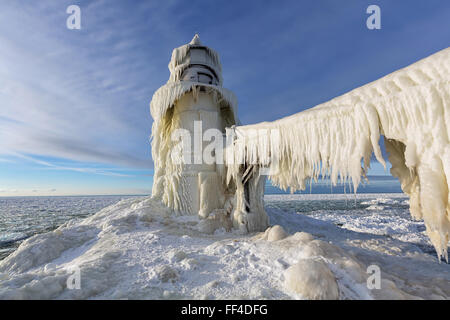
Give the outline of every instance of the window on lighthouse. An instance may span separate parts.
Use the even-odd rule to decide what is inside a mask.
[[[194,65],[196,66],[191,66],[184,71],[182,75],[180,80],[183,81],[191,81],[203,83],[208,84],[213,84],[217,85],[218,82],[216,78],[212,72],[205,67],[200,65]]]
[[[211,76],[209,74],[203,73],[198,73],[198,82],[203,83],[212,84],[212,80],[213,80]]]

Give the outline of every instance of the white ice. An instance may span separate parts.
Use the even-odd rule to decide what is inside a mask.
[[[35,236],[23,242],[18,250],[0,263],[0,298],[27,299],[145,299],[315,299],[328,298],[351,299],[448,299],[450,295],[450,270],[448,264],[437,264],[434,256],[421,250],[416,243],[377,233],[368,222],[364,231],[362,225],[365,220],[371,222],[372,218],[349,219],[348,225],[340,227],[333,221],[328,221],[324,212],[315,218],[297,213],[288,208],[290,200],[323,200],[327,198],[347,199],[351,205],[354,195],[288,195],[266,197],[267,208],[273,227],[264,232],[244,235],[219,229],[214,234],[202,233],[204,220],[194,216],[177,216],[163,204],[149,198],[126,199],[101,211],[85,220],[69,222],[52,232]],[[367,289],[367,267],[374,264],[381,268],[381,290]],[[382,199],[360,195],[366,201],[388,206],[391,201],[405,201],[394,195],[384,195]],[[80,289],[67,289],[67,278],[74,274],[74,267],[80,267]],[[286,207],[269,205],[279,199]],[[381,217],[384,211],[377,211]]]

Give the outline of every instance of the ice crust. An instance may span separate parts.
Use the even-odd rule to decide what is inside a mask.
[[[177,216],[162,203],[150,198],[136,198],[121,201],[82,221],[72,221],[49,233],[37,235],[23,242],[16,252],[0,262],[0,299],[208,299],[448,299],[450,295],[450,271],[447,264],[437,264],[433,256],[420,250],[415,244],[380,235],[338,228],[333,222],[319,220],[281,208],[268,209],[269,216],[276,228],[272,228],[279,235],[281,227],[287,233],[273,239],[266,238],[271,231],[243,235],[236,231],[216,230],[214,234],[201,232],[201,219],[196,216]],[[366,283],[368,276],[367,267],[374,264],[381,268],[381,290],[368,290]],[[68,289],[67,281],[77,266],[80,271],[80,289]],[[386,199],[396,199],[386,195]],[[320,201],[320,196],[313,197]]]

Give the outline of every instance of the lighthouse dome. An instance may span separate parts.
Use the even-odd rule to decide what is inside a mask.
[[[197,33],[193,38],[190,43],[184,45],[173,50],[171,60],[169,64],[170,78],[168,82],[189,81],[204,83],[218,86],[222,86],[222,70],[218,53],[212,49],[202,44]]]

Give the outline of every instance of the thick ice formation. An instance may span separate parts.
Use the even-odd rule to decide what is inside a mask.
[[[301,259],[298,263],[293,265],[285,271],[285,285],[288,289],[301,295],[311,300],[337,300],[339,297],[339,289],[334,275],[325,262],[321,260],[307,259]]]
[[[424,219],[427,233],[439,256],[443,256],[448,260],[447,248],[450,229],[450,47],[427,58],[313,108],[273,122],[266,122],[254,125],[235,127],[237,139],[226,151],[228,176],[237,177],[241,169],[234,163],[245,163],[260,167],[270,165],[269,176],[274,183],[284,189],[289,188],[293,191],[305,188],[305,180],[329,176],[334,185],[339,178],[343,181],[351,181],[355,190],[369,168],[372,152],[381,163],[385,164],[378,143],[380,135],[384,136],[386,146],[392,166],[391,173],[399,178],[403,191],[410,196],[410,213],[416,219]]]
[[[190,184],[182,180],[189,180],[183,173],[183,168],[173,157],[173,153],[179,141],[174,141],[173,136],[176,129],[192,129],[194,121],[201,121],[203,126],[214,127],[218,121],[224,128],[238,123],[237,116],[237,99],[232,92],[222,87],[221,67],[217,52],[201,44],[197,34],[190,43],[173,50],[172,57],[169,64],[170,76],[169,81],[155,92],[150,104],[150,111],[154,121],[152,127],[152,155],[155,166],[154,181],[152,191],[153,197],[160,199],[169,207],[180,212],[196,211],[189,207],[191,197],[200,195],[188,195],[189,189],[198,189],[194,185],[183,187]],[[210,76],[211,83],[201,82],[196,72],[200,69],[202,75],[206,74]],[[189,169],[191,175],[201,172],[203,168],[199,166]],[[215,185],[221,184],[220,173]],[[218,79],[218,83],[213,82]]]
[[[178,142],[172,140],[172,135],[175,130],[179,128],[180,117],[174,117],[173,106],[183,96],[190,93],[198,98],[199,93],[197,89],[199,84],[195,82],[185,81],[181,82],[168,83],[156,91],[152,99],[150,106],[151,113],[154,120],[152,127],[152,154],[155,170],[153,180],[152,196],[160,199],[168,206],[178,211],[182,211],[186,209],[183,205],[182,195],[180,191],[181,169],[172,156],[172,152],[175,148]],[[224,106],[223,114],[226,121],[232,124],[236,123],[236,99],[233,93],[227,89],[211,85],[203,84],[201,85],[207,91],[201,94],[211,95],[214,103]],[[207,123],[203,117],[203,124]]]
[[[205,163],[201,149],[205,149],[209,146],[204,140],[209,129],[214,129],[216,133],[211,138],[212,142],[222,141],[227,128],[239,124],[237,116],[237,100],[232,92],[222,87],[221,67],[218,55],[214,50],[201,44],[197,34],[190,43],[174,49],[169,65],[170,77],[167,83],[155,92],[149,107],[154,121],[152,128],[152,152],[155,168],[152,196],[160,200],[176,212],[184,214],[197,214],[211,221],[205,222],[205,228],[217,227],[221,220],[223,228],[231,224],[244,232],[259,231],[264,230],[268,225],[268,219],[263,206],[264,178],[255,174],[244,177],[242,167],[235,180],[226,178],[223,161],[214,161],[221,158],[223,147],[213,149],[214,159],[213,163]],[[179,133],[187,133],[189,147],[184,146],[185,140]],[[188,163],[180,160],[186,158],[193,161]],[[200,151],[194,149],[196,144],[201,146]],[[178,154],[181,139],[182,149]],[[195,136],[199,130],[199,141]],[[202,159],[196,161],[199,154]],[[246,178],[246,184],[242,181]]]
[[[173,50],[171,59],[169,64],[170,76],[168,83],[173,82],[177,82],[181,80],[181,77],[184,71],[192,65],[195,64],[200,63],[209,67],[213,70],[218,78],[219,82],[218,84],[221,86],[223,81],[221,73],[222,71],[222,67],[220,63],[219,56],[216,51],[208,47],[203,46],[199,38],[198,34],[196,34],[189,44],[184,45]],[[188,53],[192,50],[200,47],[204,48],[206,51],[206,55],[200,53],[197,55],[191,55]]]

